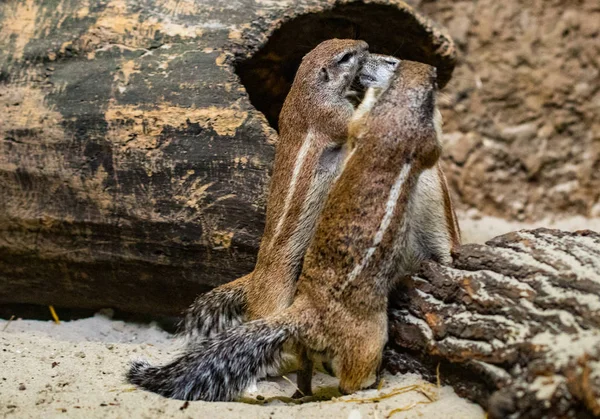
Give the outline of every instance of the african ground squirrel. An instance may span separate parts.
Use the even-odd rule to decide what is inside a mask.
[[[452,203],[446,178],[443,172],[440,161],[435,166],[424,171],[419,178],[416,189],[414,202],[416,207],[414,215],[419,222],[420,230],[419,234],[427,243],[427,247],[437,249],[429,255],[436,258],[438,263],[451,263],[451,253],[459,248],[461,242],[460,231],[454,207]],[[369,54],[357,77],[358,85],[355,90],[360,92],[370,87],[383,88],[388,84],[400,60],[394,57],[378,54]]]
[[[341,168],[348,151],[341,136],[347,134],[347,128],[342,124],[350,122],[348,100],[358,105],[368,87],[381,87],[388,83],[400,60],[390,56],[364,53],[365,44],[358,41],[334,40],[322,43],[305,58],[283,108],[280,124],[281,138],[277,146],[277,153],[267,211],[267,224],[256,267],[253,272],[237,280],[219,287],[199,297],[187,312],[184,332],[191,337],[204,338],[245,321],[261,318],[286,308],[291,304],[302,259],[314,232],[316,221],[328,193]],[[460,244],[459,230],[444,174],[439,164],[420,176],[418,189],[421,223],[424,227],[423,236],[439,249],[436,254],[446,256],[438,262],[448,262],[450,251]],[[308,131],[321,133],[324,141],[309,141]],[[317,71],[323,74],[323,69],[332,73],[327,82],[314,75]],[[306,121],[310,112],[313,116],[320,112],[322,117]],[[350,86],[346,74],[357,74]],[[329,105],[313,105],[329,100]],[[347,54],[356,53],[354,60]]]
[[[314,356],[331,359],[335,374],[340,378],[340,391],[348,393],[373,385],[387,338],[387,306],[389,292],[399,278],[411,273],[425,257],[443,260],[449,256],[435,254],[439,250],[422,234],[416,198],[418,180],[424,171],[436,167],[441,151],[441,116],[435,106],[436,94],[435,69],[424,64],[402,61],[387,88],[371,88],[350,122],[349,145],[352,149],[343,172],[328,197],[313,240],[306,254],[295,297],[291,306],[279,313],[243,324],[187,348],[176,360],[162,367],[153,367],[143,361],[134,361],[128,374],[131,383],[169,397],[191,400],[230,400],[238,396],[252,383],[280,363],[284,345],[290,343]]]
[[[339,174],[348,151],[345,146],[348,134],[348,124],[355,109],[351,101],[356,94],[349,88],[368,54],[365,41],[332,39],[321,43],[304,57],[282,109],[279,122],[279,135],[267,206],[266,225],[254,271],[243,277],[219,287],[198,297],[185,316],[185,332],[192,342],[219,332],[244,321],[259,318],[287,308],[292,302],[305,251],[314,233],[316,222],[332,184]]]

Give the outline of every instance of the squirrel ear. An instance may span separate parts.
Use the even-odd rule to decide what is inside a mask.
[[[330,81],[330,77],[328,72],[326,68],[324,67],[322,67],[319,73],[319,77],[322,81],[327,82],[329,82]]]

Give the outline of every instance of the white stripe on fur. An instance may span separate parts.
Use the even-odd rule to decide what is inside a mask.
[[[386,204],[386,212],[380,224],[380,226],[374,238],[372,246],[368,248],[361,262],[351,271],[340,292],[360,274],[373,255],[377,247],[381,242],[391,222],[399,197],[411,168],[411,164],[406,164],[402,169],[392,187]]]
[[[277,224],[273,238],[270,245],[272,247],[279,235],[286,219],[289,211],[296,188],[297,183],[305,160],[312,143],[313,135],[310,131],[304,141],[298,153],[295,164],[291,181],[284,205],[283,213]]]

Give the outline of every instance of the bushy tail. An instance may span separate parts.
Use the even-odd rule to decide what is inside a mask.
[[[142,388],[168,397],[186,400],[229,401],[241,395],[244,390],[258,379],[265,376],[268,370],[278,368],[282,361],[282,352],[284,343],[294,336],[296,328],[288,317],[279,316],[273,319],[262,319],[240,325],[209,340],[188,347],[178,359],[162,367],[154,367],[143,361],[134,361],[126,377],[129,382]]]
[[[247,301],[246,296],[245,283],[247,277],[242,277],[230,283],[221,286],[199,296],[187,311],[183,323],[181,332],[189,339],[189,344],[193,345],[195,341],[199,341],[216,335],[230,328],[238,325],[246,321]]]

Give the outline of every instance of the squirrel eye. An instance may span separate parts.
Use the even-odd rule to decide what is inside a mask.
[[[352,58],[354,54],[352,53],[346,53],[338,60],[338,64],[342,64],[349,61]]]

